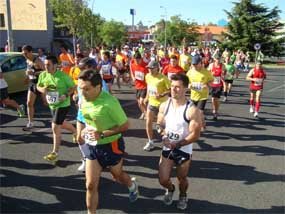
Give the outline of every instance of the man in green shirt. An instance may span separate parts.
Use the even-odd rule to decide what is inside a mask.
[[[81,105],[82,112],[86,126],[82,131],[82,136],[89,147],[90,154],[86,155],[86,189],[87,187],[86,200],[87,208],[89,214],[95,213],[98,205],[98,187],[101,173],[104,168],[109,168],[115,180],[127,186],[129,190],[129,198],[132,203],[138,199],[138,186],[134,178],[131,179],[127,173],[123,171],[123,166],[124,142],[121,133],[127,130],[129,125],[128,120],[118,100],[107,92],[102,91],[102,79],[99,73],[97,73],[92,70],[85,70],[80,73],[78,82],[78,86],[82,92],[83,98]]]
[[[46,71],[42,72],[39,77],[37,85],[37,90],[45,95],[52,115],[52,120],[53,142],[53,150],[44,157],[44,159],[52,163],[56,163],[58,159],[58,153],[61,142],[61,128],[71,131],[75,136],[76,130],[74,126],[66,121],[65,122],[65,118],[67,114],[70,107],[70,95],[75,91],[75,86],[72,80],[68,75],[61,71],[57,70],[57,66],[58,62],[56,56],[48,56],[44,62]]]

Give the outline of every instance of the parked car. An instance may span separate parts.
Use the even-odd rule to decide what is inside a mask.
[[[3,73],[4,77],[8,84],[8,90],[9,94],[17,92],[19,92],[27,90],[28,86],[25,82],[26,77],[25,73],[27,66],[26,60],[24,56],[23,56],[21,52],[7,52],[3,53],[0,53],[0,66]]]

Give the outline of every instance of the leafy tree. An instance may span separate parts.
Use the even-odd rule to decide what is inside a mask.
[[[72,0],[50,0],[49,2],[51,6],[52,10],[54,14],[54,20],[56,24],[56,27],[62,28],[66,27],[73,36],[73,47],[75,52],[75,50],[76,36],[80,36],[81,28],[84,12],[84,1]]]
[[[247,50],[253,52],[255,43],[260,43],[262,47],[262,51],[265,55],[274,56],[280,56],[284,50],[284,46],[281,45],[285,43],[285,36],[277,32],[285,25],[279,22],[279,15],[280,11],[277,6],[270,10],[261,4],[254,4],[254,0],[241,0],[240,2],[232,3],[235,5],[231,12],[225,10],[229,20],[228,25],[228,32],[224,34],[226,39],[221,46],[226,47],[232,50],[237,49]]]
[[[117,22],[113,20],[109,21],[107,21],[103,23],[100,30],[99,35],[102,39],[103,43],[104,43],[108,46],[118,46],[123,44],[127,39],[127,32],[125,27],[123,23],[121,22]]]
[[[196,23],[192,22],[188,22],[184,20],[181,19],[180,16],[171,16],[170,21],[166,21],[162,20],[157,23],[158,26],[160,26],[156,32],[155,31],[156,39],[159,43],[164,44],[165,38],[165,23],[166,25],[166,38],[167,42],[165,43],[177,46],[184,44],[182,43],[188,44],[188,43],[196,41],[198,36],[197,25]]]

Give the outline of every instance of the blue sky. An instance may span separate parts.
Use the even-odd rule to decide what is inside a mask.
[[[130,13],[130,8],[134,8],[136,12],[134,23],[136,24],[140,21],[142,21],[144,25],[150,25],[154,24],[161,19],[167,14],[168,20],[170,16],[177,15],[181,15],[182,19],[191,21],[193,20],[200,24],[212,22],[217,24],[220,19],[227,19],[224,9],[230,11],[233,6],[232,2],[236,2],[240,0],[89,0],[89,8],[93,9],[94,13],[98,13],[107,20],[113,19],[117,21],[121,21],[125,24],[130,25],[132,24],[132,19]],[[255,3],[262,4],[269,8],[272,8],[277,5],[282,12],[280,16],[282,20],[285,20],[285,5],[284,0],[255,0]],[[165,8],[160,8],[161,5]]]

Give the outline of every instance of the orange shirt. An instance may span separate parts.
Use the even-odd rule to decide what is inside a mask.
[[[173,67],[170,63],[169,65],[166,65],[162,72],[163,74],[168,76],[169,80],[170,78],[173,74],[175,74],[181,73],[185,74],[184,70],[178,65]]]
[[[67,53],[61,53],[59,57],[61,62],[61,70],[65,72],[65,73],[69,75],[70,70],[74,64],[74,60],[71,54]]]
[[[146,68],[146,64],[142,62],[143,63],[137,64],[133,61],[132,62],[131,67],[131,71],[133,75],[135,78],[135,88],[138,89],[146,89],[147,87],[147,85],[145,79],[146,74],[148,73],[148,69]]]

